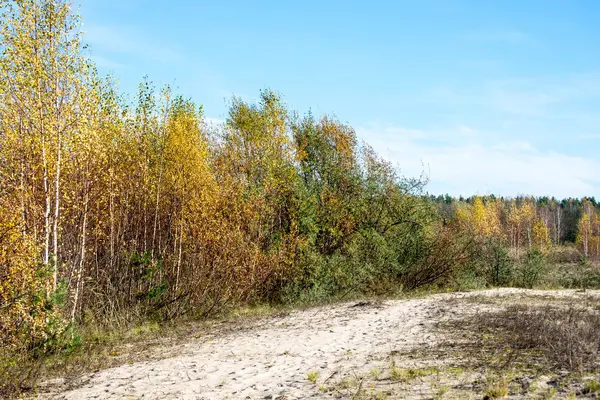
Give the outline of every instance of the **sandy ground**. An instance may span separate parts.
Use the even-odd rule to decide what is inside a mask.
[[[443,339],[443,333],[434,327],[441,321],[464,317],[478,308],[468,297],[481,296],[488,298],[510,298],[518,303],[520,296],[578,297],[585,294],[572,291],[527,291],[516,289],[496,289],[482,292],[441,294],[422,299],[394,300],[379,302],[354,302],[325,307],[293,312],[285,316],[265,318],[258,326],[250,330],[234,331],[221,336],[192,339],[164,358],[154,361],[129,364],[87,375],[79,379],[75,389],[41,393],[38,398],[85,399],[282,399],[349,397],[365,388],[344,383],[353,379],[357,383],[361,377],[388,369],[394,354],[405,354],[435,346]],[[419,364],[419,360],[401,357],[394,363],[412,367]],[[427,397],[417,385],[405,389],[415,398]],[[390,391],[387,397],[404,398],[408,397]],[[493,302],[482,302],[481,307],[495,307]],[[309,372],[316,378],[316,382],[308,381]]]

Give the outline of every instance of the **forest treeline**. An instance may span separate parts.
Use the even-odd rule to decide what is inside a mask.
[[[576,246],[585,258],[600,259],[600,205],[594,197],[578,199],[574,198],[559,200],[547,197],[520,196],[515,198],[505,198],[492,195],[454,198],[448,195],[430,195],[430,200],[436,204],[440,215],[445,220],[458,219],[471,224],[473,231],[488,236],[494,236],[517,253],[521,250],[537,249],[545,251],[552,245],[572,244]]]
[[[383,293],[400,288],[407,290],[428,286],[449,286],[473,278],[484,285],[512,284],[509,265],[536,266],[558,244],[572,242],[573,261],[600,256],[600,221],[597,204],[591,200],[505,199],[478,197],[467,200],[431,197],[424,192],[426,178],[407,178],[366,144],[359,141],[353,128],[330,116],[299,115],[288,108],[276,91],[264,90],[255,104],[233,97],[223,125],[206,124],[201,106],[167,88],[156,89],[149,79],[143,80],[133,101],[127,101],[111,78],[101,77],[83,49],[79,20],[65,0],[22,0],[2,2],[0,81],[0,344],[3,354],[40,354],[62,348],[80,324],[151,318],[166,320],[186,314],[207,317],[230,307],[265,302],[290,303],[320,300],[352,293]]]

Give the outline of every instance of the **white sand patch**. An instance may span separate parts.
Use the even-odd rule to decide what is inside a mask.
[[[85,377],[79,388],[67,392],[40,394],[41,398],[80,399],[140,399],[273,399],[322,398],[328,396],[318,390],[320,384],[332,382],[339,376],[367,374],[373,369],[385,366],[391,353],[437,345],[440,339],[432,328],[441,319],[470,314],[474,304],[467,302],[454,302],[449,308],[448,301],[477,295],[492,296],[551,295],[557,297],[569,297],[582,295],[573,291],[527,291],[516,289],[495,289],[481,292],[442,294],[423,299],[397,300],[360,305],[356,302],[294,312],[284,317],[269,318],[259,327],[248,331],[232,332],[218,338],[191,340],[182,347],[180,354],[155,361],[135,363],[101,371]],[[317,384],[309,383],[307,375],[311,371],[318,372]]]

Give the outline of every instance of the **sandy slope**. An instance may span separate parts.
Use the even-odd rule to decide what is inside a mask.
[[[47,393],[39,396],[45,398],[83,399],[88,398],[115,399],[129,398],[192,399],[271,399],[322,398],[328,396],[319,390],[319,384],[328,384],[343,376],[359,376],[389,364],[389,355],[413,349],[436,345],[441,338],[433,327],[438,321],[467,314],[473,310],[473,302],[457,300],[474,294],[457,293],[437,295],[422,299],[386,301],[382,303],[348,303],[327,307],[294,312],[284,317],[271,317],[258,327],[249,331],[233,332],[217,338],[193,340],[184,345],[178,355],[156,361],[135,363],[106,370],[84,377],[77,389],[60,393]],[[513,289],[500,289],[475,293],[479,295],[492,296],[521,295],[524,291]],[[571,291],[541,292],[559,297],[579,295]],[[318,385],[312,384],[306,379],[309,371],[318,371]],[[447,306],[451,299],[453,306]]]

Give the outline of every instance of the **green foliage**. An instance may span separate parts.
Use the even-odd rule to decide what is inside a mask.
[[[351,293],[385,292],[404,283],[403,279],[413,271],[418,260],[423,264],[428,256],[432,259],[430,245],[435,241],[432,226],[437,217],[429,200],[419,195],[425,180],[401,178],[390,164],[381,158],[367,145],[359,146],[352,128],[326,117],[318,121],[310,114],[302,119],[296,119],[291,126],[299,166],[296,192],[298,207],[294,209],[299,232],[306,246],[299,252],[293,274],[281,292],[281,301],[316,301],[337,295],[345,296]],[[427,278],[423,282],[406,280],[415,288],[438,280]]]
[[[68,283],[65,279],[61,279],[58,284],[56,289],[51,295],[50,300],[52,308],[64,309],[67,305],[68,297],[69,294],[68,289]]]
[[[515,262],[509,254],[508,250],[500,240],[491,238],[485,239],[475,239],[472,244],[469,254],[468,270],[473,277],[477,277],[480,281],[485,282],[485,286],[505,286],[510,284],[513,280],[513,276],[515,272]]]
[[[493,259],[492,260],[492,284],[498,286],[507,286],[511,281],[514,267],[513,262],[509,255],[507,248],[498,243],[495,243],[492,248]]]
[[[468,291],[485,289],[490,285],[486,278],[475,270],[471,268],[464,268],[457,273],[454,280],[449,287],[450,288],[457,291]]]
[[[581,259],[578,263],[560,264],[553,264],[551,270],[544,277],[556,286],[565,288],[578,289],[600,289],[600,268],[587,260]]]
[[[309,371],[307,374],[307,379],[310,383],[315,384],[316,384],[319,374],[317,371]]]
[[[543,253],[537,250],[532,250],[527,253],[524,260],[521,261],[517,266],[515,272],[515,282],[516,286],[528,288],[533,288],[539,282],[542,277],[544,272],[547,268],[547,260]]]
[[[589,380],[591,381],[586,381],[584,387],[584,393],[587,394],[593,394],[600,393],[600,381],[594,380]]]

